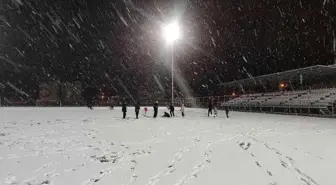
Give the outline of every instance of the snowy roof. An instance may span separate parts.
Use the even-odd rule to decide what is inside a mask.
[[[311,66],[303,68],[296,69],[280,72],[249,78],[238,80],[233,81],[219,84],[221,86],[226,86],[245,85],[251,85],[261,84],[267,82],[274,82],[298,79],[298,75],[302,74],[305,78],[313,78],[317,76],[325,76],[336,75],[336,64],[334,65],[319,65]]]

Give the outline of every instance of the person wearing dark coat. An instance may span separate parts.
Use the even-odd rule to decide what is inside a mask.
[[[208,117],[209,117],[211,113],[212,116],[212,109],[213,107],[212,102],[209,101],[208,108]]]
[[[158,113],[158,102],[157,100],[153,107],[154,109],[154,113],[153,118],[156,118]]]
[[[166,112],[163,113],[165,114],[161,117],[165,117],[170,118],[171,117],[170,114],[169,114]]]
[[[93,108],[91,104],[88,104],[87,107],[91,110],[93,110]]]
[[[169,106],[170,114],[171,117],[175,116],[174,113],[174,107],[175,106],[171,105]]]
[[[227,118],[229,118],[229,109],[226,105],[225,110]]]
[[[138,119],[139,112],[140,108],[140,104],[138,101],[135,106],[135,109],[136,119]]]
[[[87,107],[91,110],[93,110],[92,104],[93,100],[91,99],[87,99]]]
[[[126,117],[127,110],[126,103],[122,103],[122,109],[123,115],[123,119],[127,118]]]

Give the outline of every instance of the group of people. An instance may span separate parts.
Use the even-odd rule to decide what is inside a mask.
[[[169,104],[167,108],[169,109],[170,113],[164,112],[164,115],[161,117],[169,117],[167,118],[171,117],[175,117],[175,112],[174,114],[175,108],[172,104],[170,106]],[[185,108],[184,104],[181,104],[180,113],[181,111],[181,116],[184,117],[185,115]]]
[[[209,102],[208,107],[208,117],[212,116],[217,117],[218,111],[216,105],[213,105],[212,102]],[[165,111],[162,117],[170,118],[171,117],[175,117],[175,108],[171,103],[167,108],[169,109],[169,113]],[[154,113],[153,118],[156,118],[158,114],[158,108],[159,106],[157,100],[153,106]],[[138,101],[135,105],[135,109],[136,119],[138,119],[140,108],[140,104]],[[127,108],[125,103],[122,104],[123,119],[127,118],[126,117]],[[181,104],[181,108],[180,109],[182,117],[186,116],[185,115],[185,108],[184,104]],[[226,105],[225,108],[226,117],[229,118],[229,109]],[[146,115],[148,110],[146,106],[144,109],[145,115]]]
[[[215,117],[217,117],[218,110],[215,104],[214,106],[211,101],[210,103],[209,101],[208,108],[208,116],[209,118],[211,114],[212,115]],[[225,108],[226,117],[229,118],[229,109],[226,105]],[[214,111],[214,115],[213,113]]]
[[[135,105],[135,111],[136,119],[139,119],[140,103],[138,101]],[[122,105],[123,119],[127,118],[126,117],[127,112],[127,108],[126,103],[123,102]]]
[[[169,105],[168,108],[170,112],[170,114],[166,112],[165,111],[162,117],[173,117],[175,116],[174,109],[175,111],[175,107],[173,105]],[[158,109],[159,107],[158,102],[157,100],[153,106],[154,113],[153,118],[156,118],[158,114]],[[136,119],[139,119],[140,105],[140,104],[138,101],[135,105],[135,111]],[[122,105],[123,119],[127,118],[126,117],[127,112],[127,108],[126,103],[123,102]],[[185,115],[185,108],[184,104],[182,104],[180,109],[182,117],[186,116]],[[146,106],[144,109],[145,116],[147,113],[148,109]],[[110,108],[113,109],[113,107]]]
[[[210,115],[214,117],[217,117],[218,111],[217,107],[211,102],[209,102],[208,107],[208,117],[210,117]],[[168,117],[166,118],[175,117],[175,107],[171,104],[166,107],[169,109],[169,113],[165,111],[162,117]],[[153,113],[153,118],[156,118],[158,114],[158,107],[159,109],[158,101],[156,101],[153,106],[154,114]],[[140,102],[137,102],[135,105],[135,113],[136,119],[139,119],[140,106]],[[123,119],[127,118],[126,117],[127,111],[127,106],[125,102],[122,103],[122,107]],[[181,104],[180,112],[183,118],[185,115],[185,108],[184,104]],[[226,105],[225,109],[226,117],[229,118],[229,109]],[[144,114],[147,115],[148,108],[146,106],[144,109]],[[88,108],[91,109],[93,109],[91,105],[92,104],[88,104]],[[114,108],[114,107],[111,103],[110,108],[112,111]]]

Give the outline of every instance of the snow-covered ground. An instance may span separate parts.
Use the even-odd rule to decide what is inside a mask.
[[[130,107],[128,113],[128,119],[122,121],[120,108],[111,111],[106,108],[97,108],[93,111],[83,108],[0,108],[0,184],[16,184],[39,185],[45,184],[62,185],[90,184],[129,185],[133,184],[140,185],[224,185],[335,185],[336,163],[336,120],[319,118],[232,112],[231,117],[226,119],[223,112],[219,111],[219,117],[215,118],[206,116],[206,111],[201,109],[186,109],[186,118],[181,118],[179,112],[175,118],[151,118],[152,112],[151,107],[148,118],[141,115],[139,120],[134,119],[134,112]],[[162,115],[163,109],[158,113]]]

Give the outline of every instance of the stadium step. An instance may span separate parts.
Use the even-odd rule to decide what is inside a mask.
[[[327,108],[320,108],[320,112],[325,115],[327,115],[331,114],[331,111]]]

